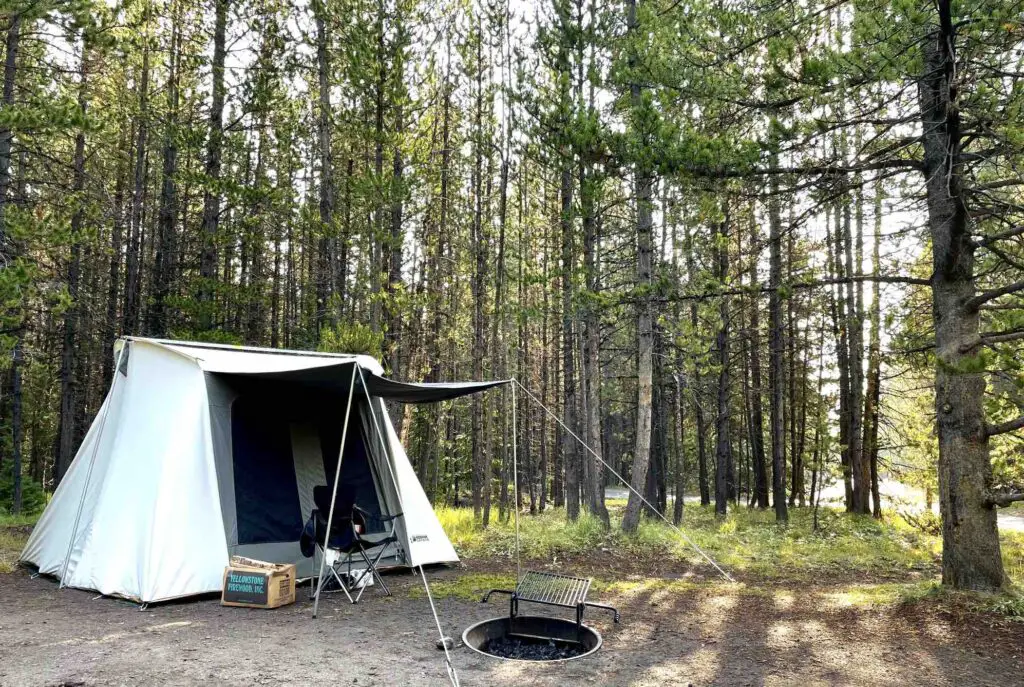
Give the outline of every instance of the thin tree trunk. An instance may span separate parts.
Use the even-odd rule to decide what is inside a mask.
[[[81,251],[85,217],[85,200],[82,196],[85,186],[85,131],[83,127],[76,133],[73,166],[73,193],[76,200],[76,208],[71,220],[71,253],[68,268],[67,288],[71,304],[64,313],[60,377],[61,385],[61,399],[57,454],[55,468],[55,487],[59,484],[74,458],[75,422],[77,408],[78,378],[76,371],[76,353],[79,346],[78,335],[78,325],[83,310],[79,292],[81,264]],[[83,36],[81,54],[78,106],[84,117],[88,105],[89,41]]]
[[[225,98],[225,70],[227,17],[230,0],[214,0],[215,10],[214,35],[214,49],[211,67],[212,83],[205,166],[205,182],[201,231],[202,245],[200,258],[199,325],[201,330],[209,330],[213,327],[214,297],[217,274],[218,229],[220,218],[220,204],[221,196],[219,187],[221,174],[223,139],[223,114]]]
[[[318,233],[317,268],[315,287],[316,308],[315,313],[315,326],[318,337],[322,336],[322,332],[328,319],[328,315],[333,259],[330,239],[333,234],[334,186],[332,155],[330,86],[329,79],[331,72],[329,42],[327,27],[328,14],[324,0],[315,0],[312,4],[316,30],[317,72],[318,82],[318,113],[317,126],[320,174],[319,193],[319,216],[320,224]],[[332,322],[337,320],[331,316]]]
[[[146,330],[149,335],[161,338],[168,336],[168,317],[167,300],[170,295],[176,250],[175,229],[177,218],[177,159],[178,155],[177,134],[178,82],[179,33],[178,4],[174,2],[172,10],[172,22],[167,87],[167,118],[164,134],[162,182],[159,206],[156,251],[152,283],[153,301],[148,312]]]
[[[716,440],[715,510],[717,516],[724,516],[727,511],[727,503],[729,498],[731,451],[729,431],[730,340],[728,298],[719,297],[719,311],[720,323],[716,337],[719,371],[717,391]],[[728,209],[726,219],[715,225],[714,243],[717,247],[716,276],[719,286],[724,290],[728,273],[728,249],[727,245],[728,217]]]
[[[881,382],[881,345],[880,338],[881,322],[880,285],[877,280],[872,283],[872,300],[870,316],[871,329],[869,346],[864,418],[864,439],[863,443],[864,459],[868,462],[870,470],[872,505],[872,512],[875,518],[881,518],[881,510],[878,471],[878,440]],[[883,192],[881,180],[875,182],[874,197],[874,230],[872,260],[872,274],[877,278],[880,273],[880,250]]]
[[[5,41],[4,77],[3,90],[3,110],[10,110],[14,105],[14,96],[21,31],[23,19],[21,13],[13,13],[9,15]],[[10,173],[13,132],[9,126],[0,127],[0,251],[6,243],[6,202],[11,179]]]
[[[783,421],[784,394],[785,390],[784,357],[785,348],[781,294],[782,281],[781,232],[781,222],[778,195],[778,182],[772,181],[772,194],[768,201],[770,233],[769,312],[770,338],[769,354],[770,426],[772,444],[773,500],[777,522],[788,522],[788,511],[786,503],[785,454],[785,439]],[[777,156],[773,154],[773,165]]]

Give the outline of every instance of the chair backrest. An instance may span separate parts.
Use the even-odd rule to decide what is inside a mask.
[[[339,484],[335,502],[334,514],[335,518],[350,518],[355,502],[355,491],[352,485]],[[314,504],[325,520],[331,508],[332,491],[329,486],[325,485],[314,486],[313,494]]]

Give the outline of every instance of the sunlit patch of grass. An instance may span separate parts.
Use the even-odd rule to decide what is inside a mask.
[[[1024,532],[1002,532],[1001,537],[1001,547],[1006,575],[1012,584],[1019,588],[1024,589]]]
[[[659,520],[644,518],[635,534],[626,535],[620,530],[621,510],[611,499],[612,528],[605,531],[598,520],[583,512],[576,522],[568,522],[563,509],[548,509],[542,514],[520,516],[520,545],[522,558],[544,560],[606,552],[635,557],[639,561],[670,558],[700,565],[707,565],[691,543],[707,553],[728,571],[745,572],[770,579],[811,579],[823,573],[845,574],[860,573],[896,577],[910,573],[933,574],[937,571],[938,538],[920,533],[899,520],[849,516],[827,509],[820,510],[818,531],[813,531],[810,509],[791,509],[789,525],[777,525],[773,512],[739,507],[724,518],[716,518],[712,508],[687,504],[682,525],[683,536]],[[438,512],[441,522],[460,554],[468,559],[513,556],[515,546],[514,523],[493,520],[485,532],[474,521],[470,509],[441,508]]]
[[[932,593],[936,586],[933,581],[905,583],[857,584],[844,589],[822,592],[821,596],[831,605],[842,608],[874,608],[918,601]]]
[[[457,578],[430,582],[431,594],[436,598],[454,598],[465,601],[479,602],[485,593],[491,589],[513,589],[515,585],[515,574],[490,574],[471,573],[461,575]],[[412,586],[409,591],[409,597],[414,598],[422,598],[426,596],[425,589],[421,586]]]

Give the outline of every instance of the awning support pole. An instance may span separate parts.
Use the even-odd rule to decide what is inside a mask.
[[[359,369],[360,378],[369,406],[370,413],[383,453],[383,457],[395,488],[399,503],[400,512],[404,528],[405,510],[400,487],[395,476],[391,463],[390,454],[376,415],[376,409],[365,383],[361,369]],[[421,563],[418,568],[423,582],[434,619],[439,633],[441,645],[445,653],[445,667],[452,687],[460,687],[459,679],[448,650],[447,640],[443,632],[425,573]],[[411,551],[407,551],[409,566],[413,565]],[[409,529],[405,528],[407,537]]]
[[[318,608],[319,599],[323,582],[323,578],[330,538],[340,473],[346,441],[356,376],[356,372],[359,368],[358,363],[353,363],[354,369],[351,378],[340,446],[334,479],[330,509],[328,517],[323,550],[324,554],[321,559],[317,581],[317,585],[312,616],[316,619]]]
[[[519,512],[520,510],[518,480],[517,449],[517,417],[516,384],[510,384],[511,394],[512,416],[512,445],[514,504],[515,544],[516,572],[516,584],[518,584],[521,578],[520,549]]]

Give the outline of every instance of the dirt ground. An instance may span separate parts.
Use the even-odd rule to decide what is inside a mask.
[[[865,685],[1024,685],[1024,624],[924,605],[867,609],[844,603],[843,594],[828,586],[733,587],[709,584],[678,592],[640,585],[625,593],[596,595],[593,599],[619,605],[624,619],[614,627],[608,615],[591,609],[586,620],[604,634],[604,647],[594,656],[552,665],[494,660],[459,646],[452,657],[465,687],[485,685]],[[406,572],[387,576],[395,595],[387,599],[374,590],[356,607],[334,594],[322,603],[320,617],[313,621],[307,588],[300,588],[297,604],[271,611],[221,607],[215,598],[158,605],[141,612],[135,604],[76,590],[59,590],[53,579],[31,579],[24,569],[0,577],[0,685],[306,685],[310,684],[408,686],[448,684],[427,599],[410,596],[420,579]],[[437,603],[446,632],[457,637],[471,623],[500,614],[507,608],[500,599],[488,605],[441,598]],[[452,580],[465,569],[428,570],[430,580]]]

